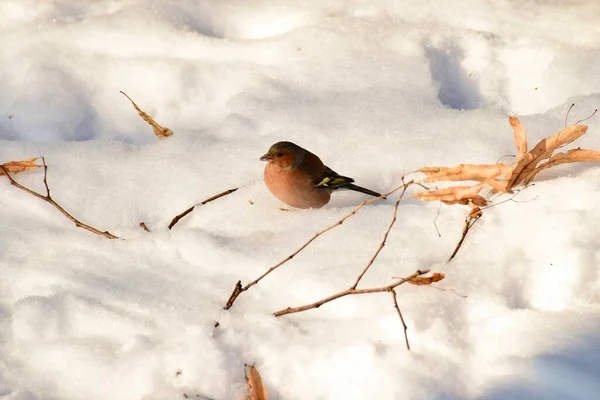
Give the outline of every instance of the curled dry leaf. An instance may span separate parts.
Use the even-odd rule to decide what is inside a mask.
[[[561,164],[577,162],[600,162],[600,152],[592,150],[580,149],[573,149],[565,153],[558,153],[554,155],[546,162],[541,164],[531,171],[526,174],[523,180],[524,184],[529,184],[535,177],[538,173],[545,169],[553,167]]]
[[[482,217],[483,213],[480,207],[474,207],[470,212],[467,217],[467,219],[474,219]]]
[[[245,398],[248,400],[267,400],[268,396],[261,379],[260,375],[255,367],[251,365],[246,365],[245,372],[246,380],[248,385],[249,395]]]
[[[40,157],[27,160],[21,161],[12,161],[2,164],[7,171],[12,174],[17,174],[21,172],[25,172],[27,171],[34,170],[42,166],[34,163]],[[0,176],[4,175],[4,171],[0,170]]]
[[[432,276],[427,277],[423,277],[419,276],[407,281],[407,283],[415,285],[429,285],[433,283],[437,282],[445,278],[445,274],[436,272],[431,275]]]
[[[429,190],[413,195],[414,198],[427,201],[441,201],[448,205],[457,204],[468,205],[472,207],[481,207],[487,205],[487,200],[479,193],[485,188],[490,188],[486,196],[500,192],[505,193],[512,193],[515,186],[522,184],[528,185],[540,171],[560,164],[576,162],[600,162],[600,152],[590,150],[578,149],[570,150],[566,153],[552,154],[555,150],[572,142],[586,133],[588,126],[576,125],[565,128],[555,134],[540,141],[531,151],[527,152],[527,134],[525,129],[518,118],[510,116],[509,122],[514,132],[514,140],[518,151],[516,164],[508,165],[502,163],[488,164],[463,164],[453,167],[428,167],[417,170],[428,176],[420,182],[425,183],[441,181],[476,181],[480,183],[470,186],[460,186]]]
[[[514,139],[518,152],[516,159],[518,162],[527,152],[527,134],[525,129],[518,118],[509,116],[509,124],[513,127],[514,133]]]
[[[485,187],[485,183],[472,186],[457,186],[421,192],[411,196],[420,200],[429,201],[439,200],[448,205],[457,204],[480,206],[486,206],[488,201],[477,193]]]
[[[425,183],[443,180],[454,181],[467,181],[471,180],[476,181],[485,181],[489,179],[494,179],[501,175],[506,175],[510,174],[512,170],[511,166],[499,163],[497,164],[461,164],[452,168],[444,167],[428,167],[419,169],[418,171],[427,175],[427,177],[421,182]]]
[[[127,94],[122,91],[120,91],[124,96],[128,98],[138,113],[142,118],[146,122],[152,127],[153,131],[157,137],[161,140],[165,139],[173,134],[172,130],[168,128],[163,127],[153,120],[153,118],[139,108],[136,104]]]
[[[570,143],[586,133],[588,127],[580,124],[563,129],[554,135],[542,140],[516,164],[512,173],[507,182],[507,192],[512,194],[512,188],[518,184],[523,183],[527,180],[531,181],[537,172],[536,167],[539,162],[550,157],[554,151],[559,147]]]

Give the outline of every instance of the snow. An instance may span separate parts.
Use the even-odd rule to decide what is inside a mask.
[[[79,220],[123,238],[112,241],[77,228],[50,205],[0,180],[0,397],[13,400],[70,399],[129,399],[160,400],[183,398],[242,399],[245,393],[244,364],[255,364],[272,399],[452,399],[477,398],[596,399],[600,390],[600,207],[600,166],[589,164],[562,166],[540,174],[538,182],[512,200],[486,210],[452,263],[445,263],[460,236],[466,208],[410,200],[400,204],[397,220],[385,247],[359,287],[380,286],[424,268],[447,275],[434,287],[399,286],[398,301],[408,327],[411,351],[406,351],[401,324],[387,293],[346,297],[306,312],[275,318],[274,311],[315,301],[349,287],[376,250],[391,219],[395,198],[368,205],[241,296],[228,312],[222,309],[236,282],[249,283],[366,198],[354,192],[337,193],[324,209],[284,211],[263,185],[261,156],[275,141],[290,140],[314,152],[339,173],[356,178],[357,184],[382,192],[399,185],[401,176],[422,166],[490,163],[516,152],[507,115],[517,115],[528,130],[530,146],[563,128],[570,104],[569,125],[590,115],[600,104],[600,4],[596,1],[341,1],[227,1],[3,0],[0,4],[0,162],[45,156],[52,197]],[[175,135],[159,142],[120,90]],[[169,232],[167,225],[178,212],[217,193],[238,186],[239,191],[195,209]],[[573,145],[600,151],[598,115],[585,122],[590,130]],[[42,170],[16,175],[18,182],[43,192]],[[151,230],[148,234],[138,226],[143,220]]]

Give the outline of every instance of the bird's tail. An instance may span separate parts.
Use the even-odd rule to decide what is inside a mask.
[[[377,197],[381,196],[381,194],[365,188],[364,188],[350,183],[344,185],[343,188],[359,192],[370,195],[372,196]]]

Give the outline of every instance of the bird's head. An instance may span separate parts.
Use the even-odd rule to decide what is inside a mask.
[[[300,147],[291,142],[284,141],[273,144],[269,149],[267,153],[263,155],[260,159],[262,161],[272,162],[282,168],[288,168],[301,161],[306,151]]]

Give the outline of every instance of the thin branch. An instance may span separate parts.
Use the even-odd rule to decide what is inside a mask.
[[[454,289],[453,288],[449,289],[442,288],[435,286],[431,285],[427,285],[427,287],[441,291],[447,292],[448,291],[452,292],[457,296],[463,298],[468,298],[468,295],[463,295],[459,293]]]
[[[169,230],[182,218],[194,210],[195,206],[195,205],[187,209],[183,212],[179,214],[175,217],[173,218],[168,227]]]
[[[240,188],[232,188],[234,189],[229,189],[225,191],[210,197],[206,199],[200,203],[193,206],[187,209],[173,218],[168,227],[169,231],[181,219],[194,210],[197,205],[204,205],[219,198],[230,194],[238,190]]]
[[[44,168],[44,176],[43,180],[46,190],[46,194],[45,196],[26,187],[15,181],[4,166],[0,164],[0,170],[2,170],[12,185],[34,196],[51,204],[78,227],[93,233],[111,239],[115,239],[119,237],[113,235],[107,231],[103,232],[99,230],[81,222],[75,218],[51,198],[50,191],[47,181],[47,166],[45,162],[45,158],[41,156]]]
[[[575,103],[572,103],[568,109],[566,114],[565,116],[564,125],[565,129],[567,127],[567,123],[569,114],[573,107],[574,107]]]
[[[448,261],[449,262],[455,257],[462,245],[469,231],[474,224],[480,219],[482,215],[480,212],[474,215],[470,214],[465,219],[465,224],[464,224],[461,237]]]
[[[378,248],[362,272],[361,272],[352,286],[351,289],[355,289],[362,278],[374,262],[385,245],[388,236],[392,228],[396,221],[397,217],[397,212],[399,204],[403,199],[405,193],[410,184],[405,184],[400,195],[395,203],[394,207],[393,216],[391,221],[388,227]]]
[[[593,117],[598,111],[598,109],[595,109],[593,113],[589,116],[588,117],[577,121],[574,125],[578,125],[581,122],[583,122]]]
[[[439,202],[439,205],[438,210],[436,214],[436,216],[433,222],[435,228],[438,235],[438,237],[442,237],[441,233],[438,228],[437,224],[437,220],[439,217],[441,213],[442,202]]]
[[[318,232],[311,238],[307,241],[299,248],[291,254],[270,268],[256,279],[242,287],[241,281],[238,281],[224,308],[226,310],[230,309],[239,295],[258,283],[269,274],[290,260],[303,250],[311,243],[320,236],[338,226],[342,224],[346,220],[351,217],[363,207],[366,205],[387,197],[393,193],[401,189],[407,190],[405,188],[415,182],[410,181],[380,196],[364,201],[361,203],[349,213],[333,224],[326,228]]]
[[[403,316],[397,302],[397,298],[396,293],[394,289],[391,289],[390,292],[392,296],[395,309],[396,309],[402,324],[404,332],[405,339],[407,350],[411,351],[410,350],[410,347],[408,338],[407,333],[407,329],[408,329],[403,318]]]
[[[363,289],[354,289],[350,288],[337,293],[313,303],[297,307],[290,307],[276,312],[273,314],[277,317],[293,313],[301,312],[306,310],[318,308],[322,305],[342,297],[353,295],[371,293],[388,292],[398,286],[412,279],[431,271],[429,270],[417,270],[412,274],[392,284],[386,286]]]

